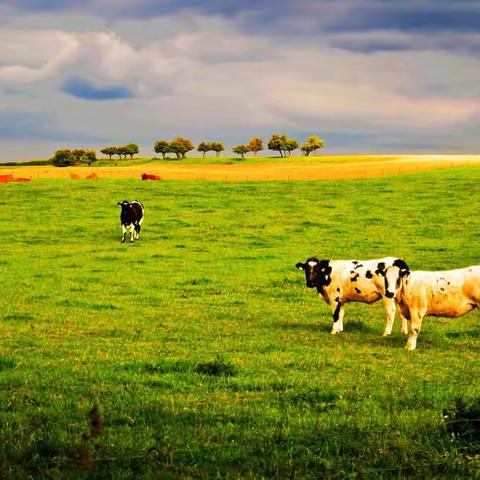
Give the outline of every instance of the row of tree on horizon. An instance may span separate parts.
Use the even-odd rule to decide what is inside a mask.
[[[175,137],[172,141],[160,140],[155,141],[153,148],[154,152],[161,154],[164,160],[168,154],[174,154],[177,159],[185,159],[188,152],[195,150],[202,153],[204,159],[208,152],[215,152],[218,158],[226,148],[223,142],[214,141],[210,142],[202,141],[196,147],[190,139],[183,137]],[[270,138],[267,145],[268,149],[279,152],[281,158],[291,156],[292,152],[297,149],[301,150],[305,156],[309,156],[313,151],[316,156],[317,150],[325,147],[325,142],[317,135],[309,136],[301,147],[297,140],[290,138],[285,134],[273,134]],[[67,166],[85,164],[90,165],[97,161],[95,150],[90,149],[62,149],[56,151],[51,160],[55,166]],[[137,144],[131,143],[123,146],[109,146],[103,148],[99,151],[111,159],[116,154],[120,158],[132,157],[140,152]],[[248,144],[241,144],[233,147],[232,151],[243,158],[247,153],[252,152],[256,156],[258,152],[264,150],[263,139],[259,137],[252,137]]]

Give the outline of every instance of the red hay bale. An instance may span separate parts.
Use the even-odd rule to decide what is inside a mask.
[[[98,179],[98,177],[96,173],[94,172],[93,172],[86,177],[88,179]]]
[[[81,178],[78,174],[72,173],[71,172],[70,177],[73,180],[77,180]]]
[[[161,180],[161,177],[157,175],[151,174],[143,173],[141,177],[143,181],[144,180]]]
[[[29,178],[19,177],[14,179],[14,182],[28,182],[32,180]]]
[[[4,183],[13,182],[14,180],[13,176],[11,175],[0,175],[0,183]]]

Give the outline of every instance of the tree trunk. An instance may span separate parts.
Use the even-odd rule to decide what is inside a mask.
[[[205,158],[206,153],[204,150],[203,154],[203,158]]]

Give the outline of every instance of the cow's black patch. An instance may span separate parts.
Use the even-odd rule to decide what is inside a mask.
[[[337,288],[337,292],[340,292],[340,288]]]
[[[356,261],[352,261],[352,263],[356,265],[357,264],[360,262]]]
[[[331,281],[331,276],[332,268],[330,265],[330,261],[328,260],[321,260],[319,263],[320,278],[319,280],[322,286],[326,286],[330,285]]]
[[[363,267],[363,265],[361,264],[359,264],[355,266],[354,270],[356,270]]]
[[[378,277],[379,276],[385,275],[385,268],[386,266],[384,262],[379,262],[377,265],[377,270],[375,271],[375,275],[376,273]]]
[[[400,272],[400,277],[404,277],[409,275],[410,273],[409,267],[408,266],[406,262],[401,259],[397,259],[393,262],[393,266],[395,266],[399,268]]]
[[[355,286],[355,290],[357,294],[361,294],[361,290],[356,287]]]
[[[373,275],[370,270],[367,270],[366,275],[365,274],[366,278],[370,279],[373,278]]]
[[[445,290],[443,287],[439,289],[442,291],[443,293]]]
[[[360,275],[358,273],[356,274],[350,279],[351,281],[352,282],[356,282]]]

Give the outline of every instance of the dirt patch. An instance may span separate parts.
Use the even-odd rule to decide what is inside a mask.
[[[357,156],[349,162],[345,156],[339,157],[338,165],[334,163],[314,162],[291,161],[272,163],[219,165],[200,165],[148,164],[148,172],[165,180],[180,179],[188,180],[196,179],[234,181],[257,180],[302,180],[362,178],[401,174],[438,169],[453,168],[468,165],[480,165],[480,155],[395,155],[385,161],[385,155],[378,161],[373,160],[371,155],[368,161],[362,161],[362,156]],[[78,176],[83,179],[93,171],[90,167],[73,167],[61,168],[50,166],[25,166],[23,167],[5,167],[0,173],[13,174],[21,173],[23,177],[29,177],[33,179],[48,178],[74,178]],[[119,167],[100,167],[95,169],[98,178],[125,178],[140,179],[146,169],[145,165]]]

